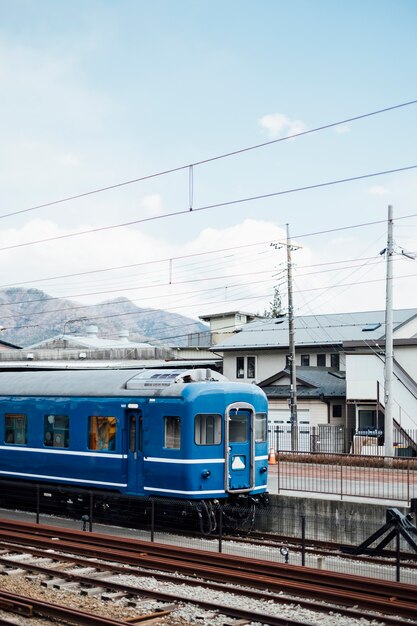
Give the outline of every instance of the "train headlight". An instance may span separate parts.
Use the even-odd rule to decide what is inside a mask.
[[[202,477],[206,479],[210,477],[211,473],[211,471],[206,469],[201,472]]]

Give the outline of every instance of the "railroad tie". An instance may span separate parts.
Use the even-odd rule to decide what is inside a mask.
[[[102,600],[105,601],[115,601],[124,598],[128,597],[129,593],[128,595],[126,592],[104,592],[102,596]]]
[[[41,586],[48,588],[53,588],[63,584],[68,581],[67,580],[62,578],[54,578],[50,579],[41,581]]]
[[[81,595],[90,596],[99,596],[105,591],[105,587],[93,587],[89,588],[85,588],[81,589]]]
[[[163,610],[158,610],[153,613],[148,614],[134,617],[126,619],[126,623],[133,624],[145,623],[147,626],[151,626],[152,623],[159,623],[155,620],[159,620],[162,617],[169,615],[172,611],[172,610],[178,608],[174,605],[170,605],[170,606]]]
[[[21,575],[25,574],[27,570],[20,568],[14,568],[10,569],[6,569],[3,573],[7,575],[8,576],[14,576]]]

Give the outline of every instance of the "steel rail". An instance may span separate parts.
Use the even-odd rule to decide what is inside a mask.
[[[272,596],[269,592],[233,587],[231,590],[230,585],[203,580],[193,579],[182,576],[152,571],[151,576],[158,580],[171,582],[177,584],[200,587],[204,584],[205,588],[255,599],[283,604],[294,603],[294,596],[286,595],[282,593],[278,596]],[[136,567],[104,563],[100,563],[95,560],[67,555],[61,553],[53,555],[50,551],[27,547],[19,547],[14,544],[5,544],[1,541],[1,545],[7,545],[15,552],[28,553],[58,562],[67,562],[75,566],[85,566],[94,567],[99,573],[100,569],[108,575],[109,571],[118,574],[130,574],[137,577],[149,576],[149,570],[141,571]],[[7,566],[17,566],[26,570],[50,576],[56,575],[60,578],[72,581],[87,582],[91,583],[91,575],[86,577],[75,572],[70,573],[64,570],[56,570],[50,567],[15,560],[2,556],[0,560],[0,564]],[[313,611],[329,611],[329,605],[318,601],[297,598],[296,603],[300,606]],[[102,587],[116,591],[125,591],[129,594],[135,591],[130,587],[123,588],[119,583],[106,579],[102,581],[94,574],[94,581]],[[363,612],[350,608],[333,606],[336,610],[344,615],[359,619],[364,616]],[[400,623],[409,626],[413,626],[416,622],[404,621],[385,615],[384,620],[388,626],[396,626]],[[162,600],[172,600],[172,596],[158,592],[153,592],[153,597]],[[376,620],[380,619],[380,615],[368,613],[366,618]],[[137,593],[152,595],[141,588],[137,588]]]
[[[58,542],[51,539],[60,537],[60,546],[64,546],[63,541],[73,541],[80,546],[85,545],[85,553],[102,558],[102,549],[112,550],[119,560],[124,553],[128,562],[133,563],[135,553],[145,568],[148,558],[171,558],[191,563],[213,565],[217,568],[222,567],[232,567],[236,570],[249,571],[260,575],[271,576],[271,561],[239,557],[190,548],[185,548],[128,538],[117,537],[96,533],[88,533],[51,526],[41,526],[24,522],[10,522],[0,519],[0,540],[2,527],[4,532],[9,528],[9,538],[19,538],[26,532],[35,533],[34,541],[43,546],[47,545],[42,541],[42,537],[56,547]],[[349,574],[348,580],[343,573],[324,571],[309,567],[284,564],[273,562],[274,575],[301,583],[320,580],[320,584],[335,588],[361,592],[366,588],[387,598],[395,597],[401,600],[414,602],[417,594],[417,586]],[[151,559],[152,567],[156,564]],[[77,548],[79,554],[83,552]]]
[[[39,600],[32,597],[23,597],[0,589],[0,605],[8,603],[11,607],[14,603],[17,605],[23,603],[32,607],[33,613],[44,616],[64,620],[69,620],[78,626],[126,626],[126,621],[118,620],[94,614],[87,613],[82,611],[54,604]]]
[[[305,582],[301,584],[296,581],[288,580],[274,576],[263,576],[240,570],[230,570],[206,565],[199,568],[199,575],[214,580],[241,585],[248,585],[248,575],[250,575],[250,585],[257,588],[268,589],[272,592],[279,593],[284,589],[296,596],[318,597],[322,600],[340,606],[341,603],[350,606],[359,606],[377,611],[383,614],[393,614],[411,618],[415,618],[417,610],[417,603],[400,601],[395,596],[388,599],[377,599],[373,596],[366,593],[356,593],[344,591],[342,596],[340,590],[333,589],[315,584]],[[142,565],[146,562],[145,567],[152,568],[156,567],[175,572],[179,570],[189,575],[196,575],[194,564],[172,559],[162,559],[160,556],[157,564],[153,558],[145,554],[141,555],[134,554],[132,559],[128,557],[128,553],[124,552],[121,557],[133,563]],[[83,553],[89,551],[97,555],[96,550],[89,550],[84,543],[79,546],[59,541],[59,549],[79,550]],[[111,554],[107,552],[106,557],[117,556],[119,552],[115,551]],[[172,600],[173,596],[166,596],[166,600]],[[126,584],[122,588],[126,592]],[[174,599],[179,599],[178,593]],[[46,546],[52,545],[47,541]],[[185,601],[190,602],[188,596]],[[213,603],[209,606],[213,610]],[[116,583],[111,583],[114,588]],[[104,556],[101,550],[100,555]]]
[[[366,556],[366,552],[360,556],[350,554],[340,551],[344,548],[351,547],[346,544],[342,544],[329,541],[306,539],[306,552],[316,552],[319,550],[321,554],[331,556],[339,556],[347,560],[367,562],[385,565],[392,565],[393,563],[387,559],[395,559],[397,555],[395,550],[384,550],[384,558],[372,556]],[[300,551],[302,539],[298,538],[281,535],[275,535],[268,533],[262,533],[252,532],[251,537],[229,536],[225,536],[221,539],[226,542],[231,541],[252,545],[257,545],[273,547],[278,547],[283,544],[287,545],[293,545],[295,550]],[[409,561],[412,563],[407,563],[407,568],[413,569],[417,569],[417,555],[412,552],[401,551],[400,556],[403,561]]]
[[[199,574],[217,580],[247,585],[249,576],[251,586],[277,591],[284,589],[298,595],[319,597],[324,600],[337,604],[341,602],[350,606],[354,605],[413,618],[417,615],[416,586],[372,580],[364,577],[350,577],[346,580],[343,576],[310,568],[293,567],[274,565],[273,576],[270,571],[271,564],[248,559],[243,564],[242,559],[190,549],[185,550],[162,545],[121,538],[116,541],[125,549],[110,550],[109,543],[114,544],[114,537],[92,533],[81,533],[50,527],[37,527],[35,535],[29,535],[26,540],[55,549],[75,551],[79,554],[91,554],[103,559],[103,547],[106,547],[106,556],[125,562],[151,568],[158,568],[170,571],[181,571],[195,575],[195,563],[199,568]],[[4,532],[20,541],[24,539],[24,531],[33,530],[33,525],[19,522],[20,533]],[[51,533],[55,537],[60,534],[68,539],[53,541]],[[269,568],[268,575],[265,575],[265,567]],[[364,588],[372,592],[365,593]],[[214,561],[217,566],[210,565]],[[376,598],[378,594],[383,597]]]

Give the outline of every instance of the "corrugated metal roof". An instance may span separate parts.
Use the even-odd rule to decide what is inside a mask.
[[[313,345],[340,344],[345,341],[354,340],[377,340],[383,338],[385,333],[385,311],[364,311],[366,312],[312,315],[295,317],[295,337],[296,345]],[[287,347],[289,343],[289,334],[288,317],[258,320],[247,324],[231,337],[215,346],[216,351],[223,351],[250,348],[274,348]],[[394,310],[394,330],[417,315],[417,309]]]
[[[92,334],[90,335],[67,335],[61,334],[42,341],[27,347],[26,349],[29,350],[38,348],[38,349],[55,341],[61,341],[66,343],[68,348],[76,347],[79,348],[101,349],[122,348],[128,349],[131,348],[146,348],[151,349],[155,348],[151,344],[143,342],[138,342],[127,340],[121,340],[120,338],[108,339],[99,337]]]
[[[32,396],[37,397],[44,396],[71,397],[75,396],[88,397],[112,397],[158,395],[180,396],[185,386],[196,383],[215,380],[228,382],[225,377],[211,370],[201,369],[187,370],[177,368],[161,370],[85,370],[0,372],[0,396]]]

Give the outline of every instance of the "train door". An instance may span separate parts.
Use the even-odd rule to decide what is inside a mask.
[[[127,447],[127,472],[128,490],[133,493],[142,492],[143,488],[143,441],[142,414],[139,409],[128,409],[126,413]]]
[[[225,443],[226,447],[225,464],[225,489],[229,492],[244,492],[253,488],[254,484],[254,418],[255,412],[251,405],[244,403],[235,403],[228,406],[226,413],[226,426]]]

